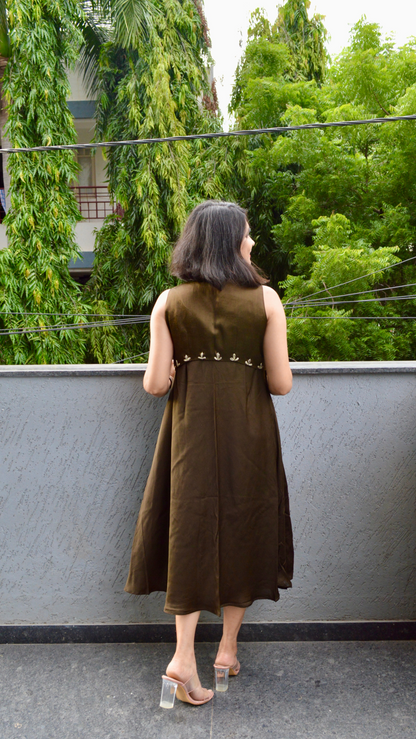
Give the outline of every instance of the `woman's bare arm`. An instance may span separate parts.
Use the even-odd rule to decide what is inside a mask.
[[[158,298],[152,311],[150,323],[150,349],[149,353],[148,366],[143,379],[143,386],[145,391],[155,396],[160,397],[164,395],[169,391],[171,384],[169,380],[169,375],[173,378],[175,374],[175,370],[173,362],[173,342],[166,322],[165,313],[166,303],[169,290],[165,290]]]
[[[268,387],[271,394],[278,395],[285,395],[291,390],[292,384],[292,373],[290,369],[287,344],[287,339],[286,318],[283,306],[279,297],[273,289],[267,286],[263,286],[263,293],[265,308],[267,319],[267,325],[264,337],[263,348]]]

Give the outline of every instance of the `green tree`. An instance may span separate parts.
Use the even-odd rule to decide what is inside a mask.
[[[189,210],[195,202],[207,196],[223,195],[222,174],[229,166],[226,155],[227,146],[215,142],[211,149],[204,143],[191,144],[178,142],[115,148],[107,152],[109,185],[115,202],[120,203],[119,214],[108,218],[96,239],[94,272],[88,288],[95,304],[120,314],[148,313],[159,292],[174,283],[168,272],[167,263],[173,241],[177,238]],[[112,140],[165,137],[218,128],[219,122],[214,113],[204,107],[201,100],[212,100],[206,69],[209,59],[206,30],[198,7],[190,0],[160,0],[160,12],[147,38],[138,39],[128,47],[111,42],[105,45],[101,53],[99,75],[99,99],[96,136],[102,139]],[[136,324],[111,333],[104,346],[98,333],[93,334],[92,351],[99,360],[109,361],[116,356],[136,356],[147,348],[147,330]]]
[[[10,144],[5,132],[5,126],[7,122],[7,106],[3,91],[3,79],[5,71],[11,52],[7,15],[6,0],[1,0],[0,5],[0,141],[3,148],[9,148]],[[7,155],[2,154],[1,163],[3,174],[3,183],[7,205],[9,203],[8,191],[9,187],[9,177],[6,165],[7,163]]]
[[[325,46],[327,32],[323,22],[324,16],[316,14],[309,19],[308,12],[311,4],[309,0],[288,0],[285,4],[279,7],[276,25],[278,39],[288,47],[290,54],[290,75],[292,79],[314,80],[318,83],[322,83],[325,76],[328,59],[328,54]]]
[[[9,246],[0,253],[0,284],[1,328],[13,332],[25,326],[33,327],[33,333],[3,335],[0,347],[0,362],[5,363],[70,363],[83,361],[86,337],[84,331],[64,328],[84,324],[86,307],[82,301],[79,288],[69,275],[68,262],[79,254],[74,238],[74,225],[80,218],[76,203],[69,188],[69,183],[77,174],[77,166],[71,151],[45,153],[20,153],[9,156],[11,206],[6,218],[7,233]],[[8,7],[11,56],[2,85],[9,105],[8,134],[14,147],[75,143],[76,137],[72,119],[66,103],[69,92],[65,68],[75,62],[82,38],[76,26],[80,8],[74,0],[58,4],[52,0],[10,0]],[[61,330],[54,332],[44,330],[53,325]]]
[[[25,326],[35,326],[38,331],[24,335],[11,334],[1,345],[1,361],[20,362],[56,362],[83,361],[88,336],[90,346],[99,343],[108,359],[114,344],[114,330],[110,327],[91,329],[87,332],[61,330],[51,333],[38,330],[53,322],[56,327],[85,321],[84,311],[89,308],[83,301],[78,287],[69,276],[67,264],[80,253],[74,242],[73,226],[80,217],[67,184],[77,176],[77,167],[72,154],[16,155],[9,161],[12,172],[12,208],[7,218],[10,249],[4,251],[0,260],[0,296],[10,316],[4,319],[3,328],[17,330]],[[104,44],[109,41],[127,47],[148,40],[152,36],[155,17],[161,18],[162,9],[157,0],[82,0],[71,3],[35,3],[29,12],[23,3],[0,3],[0,83],[9,97],[10,107],[6,103],[2,90],[1,122],[3,145],[9,146],[7,135],[10,130],[14,146],[75,142],[75,133],[65,101],[69,91],[64,68],[77,63],[91,91],[97,90],[99,57]],[[94,309],[99,313],[108,312],[107,303],[97,300]],[[3,73],[11,55],[7,78],[3,87]],[[7,181],[6,157],[3,157],[3,172]],[[102,360],[99,350],[95,357]],[[9,195],[6,181],[7,200]]]
[[[386,320],[386,316],[393,316],[391,306],[386,308],[379,299],[383,293],[379,270],[384,270],[399,261],[396,255],[397,247],[386,247],[375,250],[368,244],[354,238],[349,220],[340,213],[312,220],[313,236],[313,245],[308,256],[312,259],[307,280],[302,276],[289,277],[282,285],[285,289],[284,301],[288,310],[288,339],[292,358],[301,361],[370,360],[374,358],[390,360],[395,358],[395,334],[401,323]],[[366,321],[364,332],[360,319]],[[333,290],[332,285],[340,285]]]
[[[289,132],[279,137],[255,137],[248,146],[240,146],[241,170],[245,172],[240,198],[249,208],[250,221],[258,244],[258,261],[271,277],[274,287],[281,285],[285,300],[293,302],[299,295],[304,304],[290,323],[291,356],[296,359],[331,359],[412,358],[416,348],[414,323],[400,317],[416,315],[414,286],[402,291],[398,285],[416,282],[416,268],[411,262],[381,273],[363,283],[359,280],[348,288],[349,292],[371,291],[362,297],[354,296],[350,305],[333,303],[319,307],[320,317],[315,317],[318,306],[304,302],[307,296],[319,290],[324,297],[327,287],[361,276],[361,264],[368,271],[381,269],[379,259],[404,260],[412,258],[416,236],[416,178],[413,164],[416,145],[415,124],[403,123]],[[256,77],[260,68],[246,67],[240,99],[237,115],[248,116],[255,107],[257,119],[270,119],[270,111],[277,110],[282,125],[361,119],[413,112],[416,101],[416,47],[413,41],[398,49],[381,35],[380,29],[363,18],[353,27],[350,44],[328,70],[324,83],[318,86],[315,82],[285,82],[283,74],[271,82],[265,76],[262,87]],[[250,50],[253,59],[259,53],[264,54],[264,37],[259,37]],[[337,245],[334,241],[336,229],[343,233],[343,243]],[[323,237],[323,223],[331,226],[331,235]],[[337,311],[348,311],[343,319]],[[364,315],[376,320],[362,321]],[[385,320],[397,315],[398,321]]]
[[[230,111],[236,116],[237,125],[254,128],[259,127],[271,127],[277,125],[288,104],[298,104],[304,107],[313,107],[317,102],[317,85],[321,85],[324,79],[329,58],[325,46],[327,33],[323,23],[323,16],[315,15],[311,18],[308,17],[309,0],[289,0],[279,8],[278,18],[272,25],[258,8],[252,15],[248,33],[248,41],[245,51],[237,69],[230,107]]]
[[[161,9],[158,0],[79,0],[80,10],[77,21],[77,25],[82,35],[82,41],[78,66],[91,93],[96,93],[99,85],[99,61],[103,43],[112,42],[122,47],[128,47],[136,45],[149,37],[152,31],[156,17],[160,15]]]
[[[270,23],[259,10],[252,14],[246,49],[236,71],[236,80],[229,110],[236,116],[236,128],[274,127],[287,123],[287,112],[296,106],[303,111],[309,111],[309,120],[321,115],[326,106],[325,95],[321,88],[328,57],[325,47],[326,32],[321,16],[308,17],[309,3],[304,0],[288,0],[279,10],[278,18],[274,24]],[[281,250],[277,251],[272,229],[279,221],[293,190],[293,178],[298,168],[297,163],[291,162],[286,166],[276,167],[273,155],[275,136],[254,136],[238,142],[236,154],[237,166],[241,175],[238,199],[247,207],[257,248],[258,260],[275,285],[287,274],[288,262],[286,254]]]

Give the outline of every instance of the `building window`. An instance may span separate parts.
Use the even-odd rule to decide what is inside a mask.
[[[95,157],[92,153],[92,149],[79,149],[77,152],[77,161],[81,168],[78,177],[78,183],[79,187],[94,187],[96,183],[95,162]]]

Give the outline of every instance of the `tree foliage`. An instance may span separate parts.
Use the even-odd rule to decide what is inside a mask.
[[[85,346],[85,331],[62,328],[85,323],[86,307],[82,301],[79,288],[69,275],[68,262],[80,254],[74,240],[74,225],[81,218],[68,184],[78,174],[73,152],[52,152],[47,154],[23,153],[10,155],[8,163],[11,179],[10,193],[11,205],[6,220],[9,247],[0,252],[0,327],[12,331],[17,331],[25,326],[33,327],[33,334],[12,333],[2,337],[0,347],[0,363],[71,363],[83,361]],[[8,134],[13,147],[75,143],[76,137],[72,119],[66,103],[69,92],[65,68],[75,62],[81,39],[76,25],[80,9],[75,0],[65,0],[59,4],[53,0],[9,0],[8,17],[11,46],[11,56],[3,84],[9,107]],[[45,327],[54,325],[61,330],[47,333]]]
[[[252,230],[257,241],[257,261],[268,272],[275,288],[279,287],[290,308],[289,335],[291,356],[295,359],[412,359],[416,348],[414,322],[399,317],[415,315],[415,287],[400,289],[398,285],[416,282],[416,268],[411,261],[402,266],[383,269],[413,256],[416,237],[415,123],[402,123],[290,132],[281,136],[255,137],[239,146],[240,169],[245,172],[238,196],[248,209]],[[268,24],[258,12],[243,59],[238,68],[233,103],[238,125],[284,125],[369,118],[414,112],[416,100],[416,44],[412,41],[398,50],[390,39],[384,39],[378,26],[361,19],[352,29],[350,44],[318,80],[311,75],[288,80],[287,63],[297,31],[286,42],[287,50],[281,48],[282,36],[263,33]],[[291,2],[280,8],[276,29],[282,18],[293,17]],[[328,305],[305,304],[308,297],[316,292]],[[385,300],[408,294],[412,297],[402,300]],[[334,290],[330,288],[350,280],[357,280]],[[365,290],[365,295],[345,297]],[[270,60],[262,68],[259,59]],[[289,37],[294,24],[286,26]],[[372,278],[362,276],[374,271]]]
[[[319,85],[323,82],[329,58],[325,46],[327,33],[323,23],[323,16],[315,14],[312,18],[308,17],[309,0],[288,0],[285,4],[280,6],[276,22],[272,25],[259,9],[253,12],[248,32],[248,42],[242,59],[237,68],[230,109],[236,116],[239,123],[251,128],[277,126],[280,115],[285,111],[287,96],[299,95],[298,103],[302,104],[314,96],[314,85],[310,86],[296,83],[313,82]]]
[[[308,15],[308,10],[311,4],[309,0],[289,0],[278,8],[278,15],[276,23],[277,37],[288,49],[290,62],[289,71],[290,76],[294,81],[298,79],[309,80],[314,80],[318,83],[322,82],[324,78],[328,59],[325,43],[327,33],[323,21],[324,16],[316,14],[310,19]]]
[[[110,190],[115,202],[119,204],[119,214],[108,218],[96,239],[94,272],[89,287],[93,301],[105,301],[109,309],[118,313],[148,313],[158,293],[174,283],[166,267],[172,245],[179,233],[189,210],[197,200],[225,194],[221,175],[229,166],[227,159],[227,146],[217,142],[210,146],[203,142],[189,143],[176,142],[109,149],[107,168]],[[213,130],[220,125],[216,116],[202,105],[203,96],[210,96],[206,67],[209,56],[203,24],[197,6],[190,0],[160,0],[160,10],[149,36],[130,48],[121,47],[115,43],[108,43],[102,49],[99,74],[99,99],[96,134],[98,138],[112,140],[166,137],[201,131]],[[96,356],[104,356],[108,362],[114,355],[133,356],[145,350],[147,338],[141,327],[130,327],[113,334],[113,345],[109,354],[100,346],[98,338],[92,348]]]
[[[149,336],[140,324],[73,330],[63,327],[84,324],[90,311],[102,315],[148,313],[161,290],[174,284],[167,267],[170,251],[192,206],[207,198],[235,199],[247,207],[257,247],[257,263],[271,276],[271,284],[281,291],[289,316],[290,357],[297,360],[412,359],[416,346],[415,322],[400,318],[416,316],[416,266],[413,260],[416,237],[416,124],[403,122],[291,132],[278,135],[110,148],[107,153],[107,171],[112,198],[117,208],[97,234],[94,273],[83,295],[68,274],[68,261],[78,255],[73,229],[80,216],[68,186],[78,170],[71,152],[10,155],[11,207],[6,219],[9,247],[0,254],[0,328],[11,330],[33,325],[34,333],[2,335],[0,359],[3,363],[106,361],[145,355]],[[14,146],[75,142],[75,130],[65,101],[69,91],[64,68],[74,62],[81,45],[86,74],[99,93],[96,136],[100,140],[154,138],[218,130],[221,125],[207,72],[210,60],[208,31],[200,0],[81,0],[66,0],[58,5],[54,0],[9,0],[8,20],[11,59],[3,86],[9,102],[8,134]],[[412,40],[399,49],[364,17],[352,29],[350,44],[331,65],[325,48],[326,32],[321,15],[308,16],[309,0],[286,0],[272,25],[259,10],[253,13],[246,49],[238,67],[231,105],[238,129],[412,114],[416,104],[416,42]],[[60,330],[47,334],[45,327],[52,324]]]

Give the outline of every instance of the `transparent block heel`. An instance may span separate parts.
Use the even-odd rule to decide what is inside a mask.
[[[172,680],[169,680],[165,678],[162,678],[162,687],[160,703],[160,707],[169,709],[174,707],[175,700],[178,683]]]
[[[162,690],[160,703],[160,707],[167,708],[173,708],[176,696],[181,701],[189,703],[193,705],[201,705],[206,703],[212,699],[214,695],[213,690],[206,690],[207,695],[204,699],[198,700],[194,699],[191,694],[193,691],[201,687],[197,672],[185,683],[180,681],[179,679],[162,675]]]
[[[215,687],[216,691],[220,692],[224,692],[228,690],[229,668],[223,667],[215,667]]]

